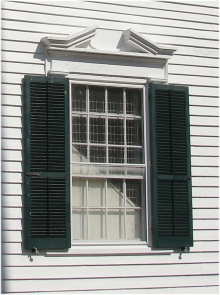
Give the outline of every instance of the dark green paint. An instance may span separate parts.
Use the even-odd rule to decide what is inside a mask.
[[[65,78],[40,76],[32,76],[26,75],[24,78],[25,104],[24,102],[25,114],[24,124],[25,160],[24,179],[25,189],[25,247],[29,249],[35,247],[39,249],[51,249],[68,248],[71,246],[70,227],[70,162],[69,99],[69,80]],[[46,215],[44,223],[44,213]],[[39,234],[42,230],[43,234]]]
[[[151,131],[150,135],[151,143],[151,178],[152,200],[152,246],[155,248],[171,248],[193,246],[192,211],[192,194],[191,171],[190,135],[189,112],[189,92],[188,87],[169,85],[156,84],[152,83],[150,89],[150,121]]]

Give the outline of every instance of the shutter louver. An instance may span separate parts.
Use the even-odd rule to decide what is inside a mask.
[[[25,196],[25,244],[26,248],[52,249],[70,247],[70,171],[69,110],[69,84],[68,79],[55,77],[29,76],[25,76],[25,108],[26,112],[25,133],[25,151],[26,155],[25,168],[25,183],[26,187]]]
[[[189,127],[189,114],[188,91],[187,87],[151,84],[151,143],[152,173],[151,177],[152,183],[152,202],[153,212],[152,216],[153,230],[152,239],[154,248],[184,247],[193,245],[192,228],[192,203],[191,180],[190,142]]]

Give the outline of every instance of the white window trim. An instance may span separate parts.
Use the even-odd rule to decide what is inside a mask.
[[[83,241],[85,240],[71,240],[71,245],[75,250],[75,246],[80,245],[86,245],[90,246],[94,244],[98,246],[103,245],[110,245],[108,244],[115,245],[145,245],[145,248],[149,243],[149,210],[148,202],[149,194],[148,194],[150,182],[148,181],[149,177],[149,146],[146,144],[149,143],[147,129],[149,129],[147,117],[148,107],[148,86],[149,84],[146,80],[144,84],[133,84],[129,80],[129,84],[121,83],[121,81],[115,79],[116,77],[111,76],[111,80],[115,80],[114,83],[110,81],[106,85],[106,82],[100,82],[100,77],[99,80],[95,80],[94,77],[91,77],[91,82],[87,77],[87,81],[70,79],[70,97],[72,97],[72,89],[71,84],[93,85],[100,86],[112,86],[121,88],[125,87],[142,89],[143,101],[143,109],[147,111],[142,112],[144,116],[143,119],[144,122],[143,127],[143,135],[144,133],[143,141],[144,139],[143,146],[148,151],[144,153],[145,159],[144,164],[128,164],[130,166],[141,166],[145,169],[146,173],[146,177],[139,177],[144,180],[145,186],[144,188],[146,193],[145,199],[144,216],[141,217],[144,219],[145,224],[143,228],[146,232],[146,241],[120,240],[107,240],[101,241],[97,240],[95,241],[89,240]],[[72,122],[70,125],[70,145],[71,143],[70,150],[72,150]],[[70,171],[72,171],[72,165],[79,164],[72,161],[72,152],[71,154],[70,167]],[[94,163],[79,163],[83,165],[94,165]],[[70,203],[71,209],[71,213],[73,208],[72,203],[72,197],[71,199]],[[70,100],[70,112],[72,111],[71,98]],[[72,196],[72,184],[70,190],[70,195]],[[117,167],[117,163],[113,163],[111,164]],[[72,113],[70,113],[70,119],[72,119]],[[110,165],[108,164],[96,164],[99,165]],[[127,164],[118,164],[119,165],[124,166]],[[117,174],[115,176],[111,178],[117,178]],[[71,215],[71,225],[72,223],[72,213]],[[72,182],[72,173],[71,175],[71,184]],[[108,176],[103,176],[104,179]],[[78,177],[75,174],[74,177]],[[89,175],[88,178],[92,178]],[[130,178],[133,179],[133,177]]]
[[[145,165],[147,173],[146,180],[146,209],[146,226],[147,232],[146,241],[87,241],[71,241],[71,249],[67,252],[48,251],[46,255],[75,255],[92,254],[96,255],[115,254],[161,254],[171,254],[172,250],[164,250],[156,251],[151,249],[151,226],[150,222],[151,218],[150,203],[150,171],[149,142],[148,138],[149,134],[149,120],[146,118],[149,113],[148,102],[148,87],[150,82],[167,83],[168,77],[168,60],[174,52],[176,48],[159,45],[142,36],[130,29],[123,32],[125,43],[135,50],[138,49],[142,52],[125,52],[103,51],[94,47],[93,40],[97,27],[93,27],[84,30],[80,33],[70,35],[66,37],[45,37],[40,40],[46,45],[45,52],[45,75],[56,75],[68,77],[71,84],[76,84],[135,88],[143,89],[143,101],[145,105],[143,107],[147,110],[144,113],[144,135],[144,145],[148,151],[145,154]],[[100,72],[90,71],[95,64],[101,59],[111,63],[111,61],[121,61],[119,67],[121,70],[128,60],[136,65],[137,70],[134,75],[130,69],[129,73],[125,70],[118,74],[106,71]],[[80,71],[76,71],[74,62],[78,57],[82,57],[89,60],[90,66],[87,70],[85,68]],[[146,70],[151,70],[160,66],[159,71],[152,75],[151,71],[137,75],[138,67],[146,61]],[[90,41],[90,48],[78,48],[75,46],[81,44],[82,36],[86,36],[84,40]],[[72,138],[70,138],[70,144],[72,147]],[[70,127],[72,118],[70,114]],[[72,166],[72,153],[70,165]],[[71,212],[72,210],[72,198],[71,200]],[[72,131],[69,136],[72,137]],[[72,194],[72,186],[71,188],[71,196]]]

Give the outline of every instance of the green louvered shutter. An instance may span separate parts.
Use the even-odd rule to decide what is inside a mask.
[[[33,248],[44,249],[53,249],[66,248],[70,247],[70,160],[69,117],[69,81],[65,78],[40,76],[30,76],[26,75],[24,79],[25,101],[25,121],[24,125],[25,147],[24,155],[25,159],[25,176],[24,180],[25,186],[25,247],[29,249]]]
[[[150,89],[151,147],[151,164],[152,196],[152,243],[154,248],[168,248],[193,246],[192,218],[192,199],[191,176],[190,132],[189,117],[189,96],[188,87],[165,85],[152,83]]]

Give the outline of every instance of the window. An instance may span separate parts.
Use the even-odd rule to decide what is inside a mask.
[[[146,169],[144,150],[143,130],[144,122],[142,89],[117,88],[72,84],[72,206],[72,225],[77,224],[77,227],[72,226],[72,240],[125,240],[146,239],[146,223],[144,193]]]
[[[25,119],[24,123],[25,147],[25,173],[24,178],[25,198],[25,247],[30,249],[35,247],[41,249],[65,249],[71,247],[71,230],[73,240],[95,240],[146,239],[146,232],[151,238],[150,246],[157,248],[168,248],[193,246],[192,229],[192,207],[191,184],[188,87],[155,84],[151,82],[149,94],[149,117],[146,116],[147,111],[144,104],[144,98],[140,89],[102,87],[86,85],[72,85],[72,122],[69,117],[70,111],[69,79],[64,78],[40,76],[25,76]],[[72,176],[72,209],[70,206],[71,178]],[[150,186],[151,190],[145,191],[145,179]],[[149,140],[150,152],[146,149],[146,136]],[[149,134],[146,134],[146,117],[149,124]],[[146,162],[146,152],[148,151],[151,165]],[[70,140],[70,123],[72,127],[72,148]],[[146,220],[150,221],[150,229],[146,224]]]

